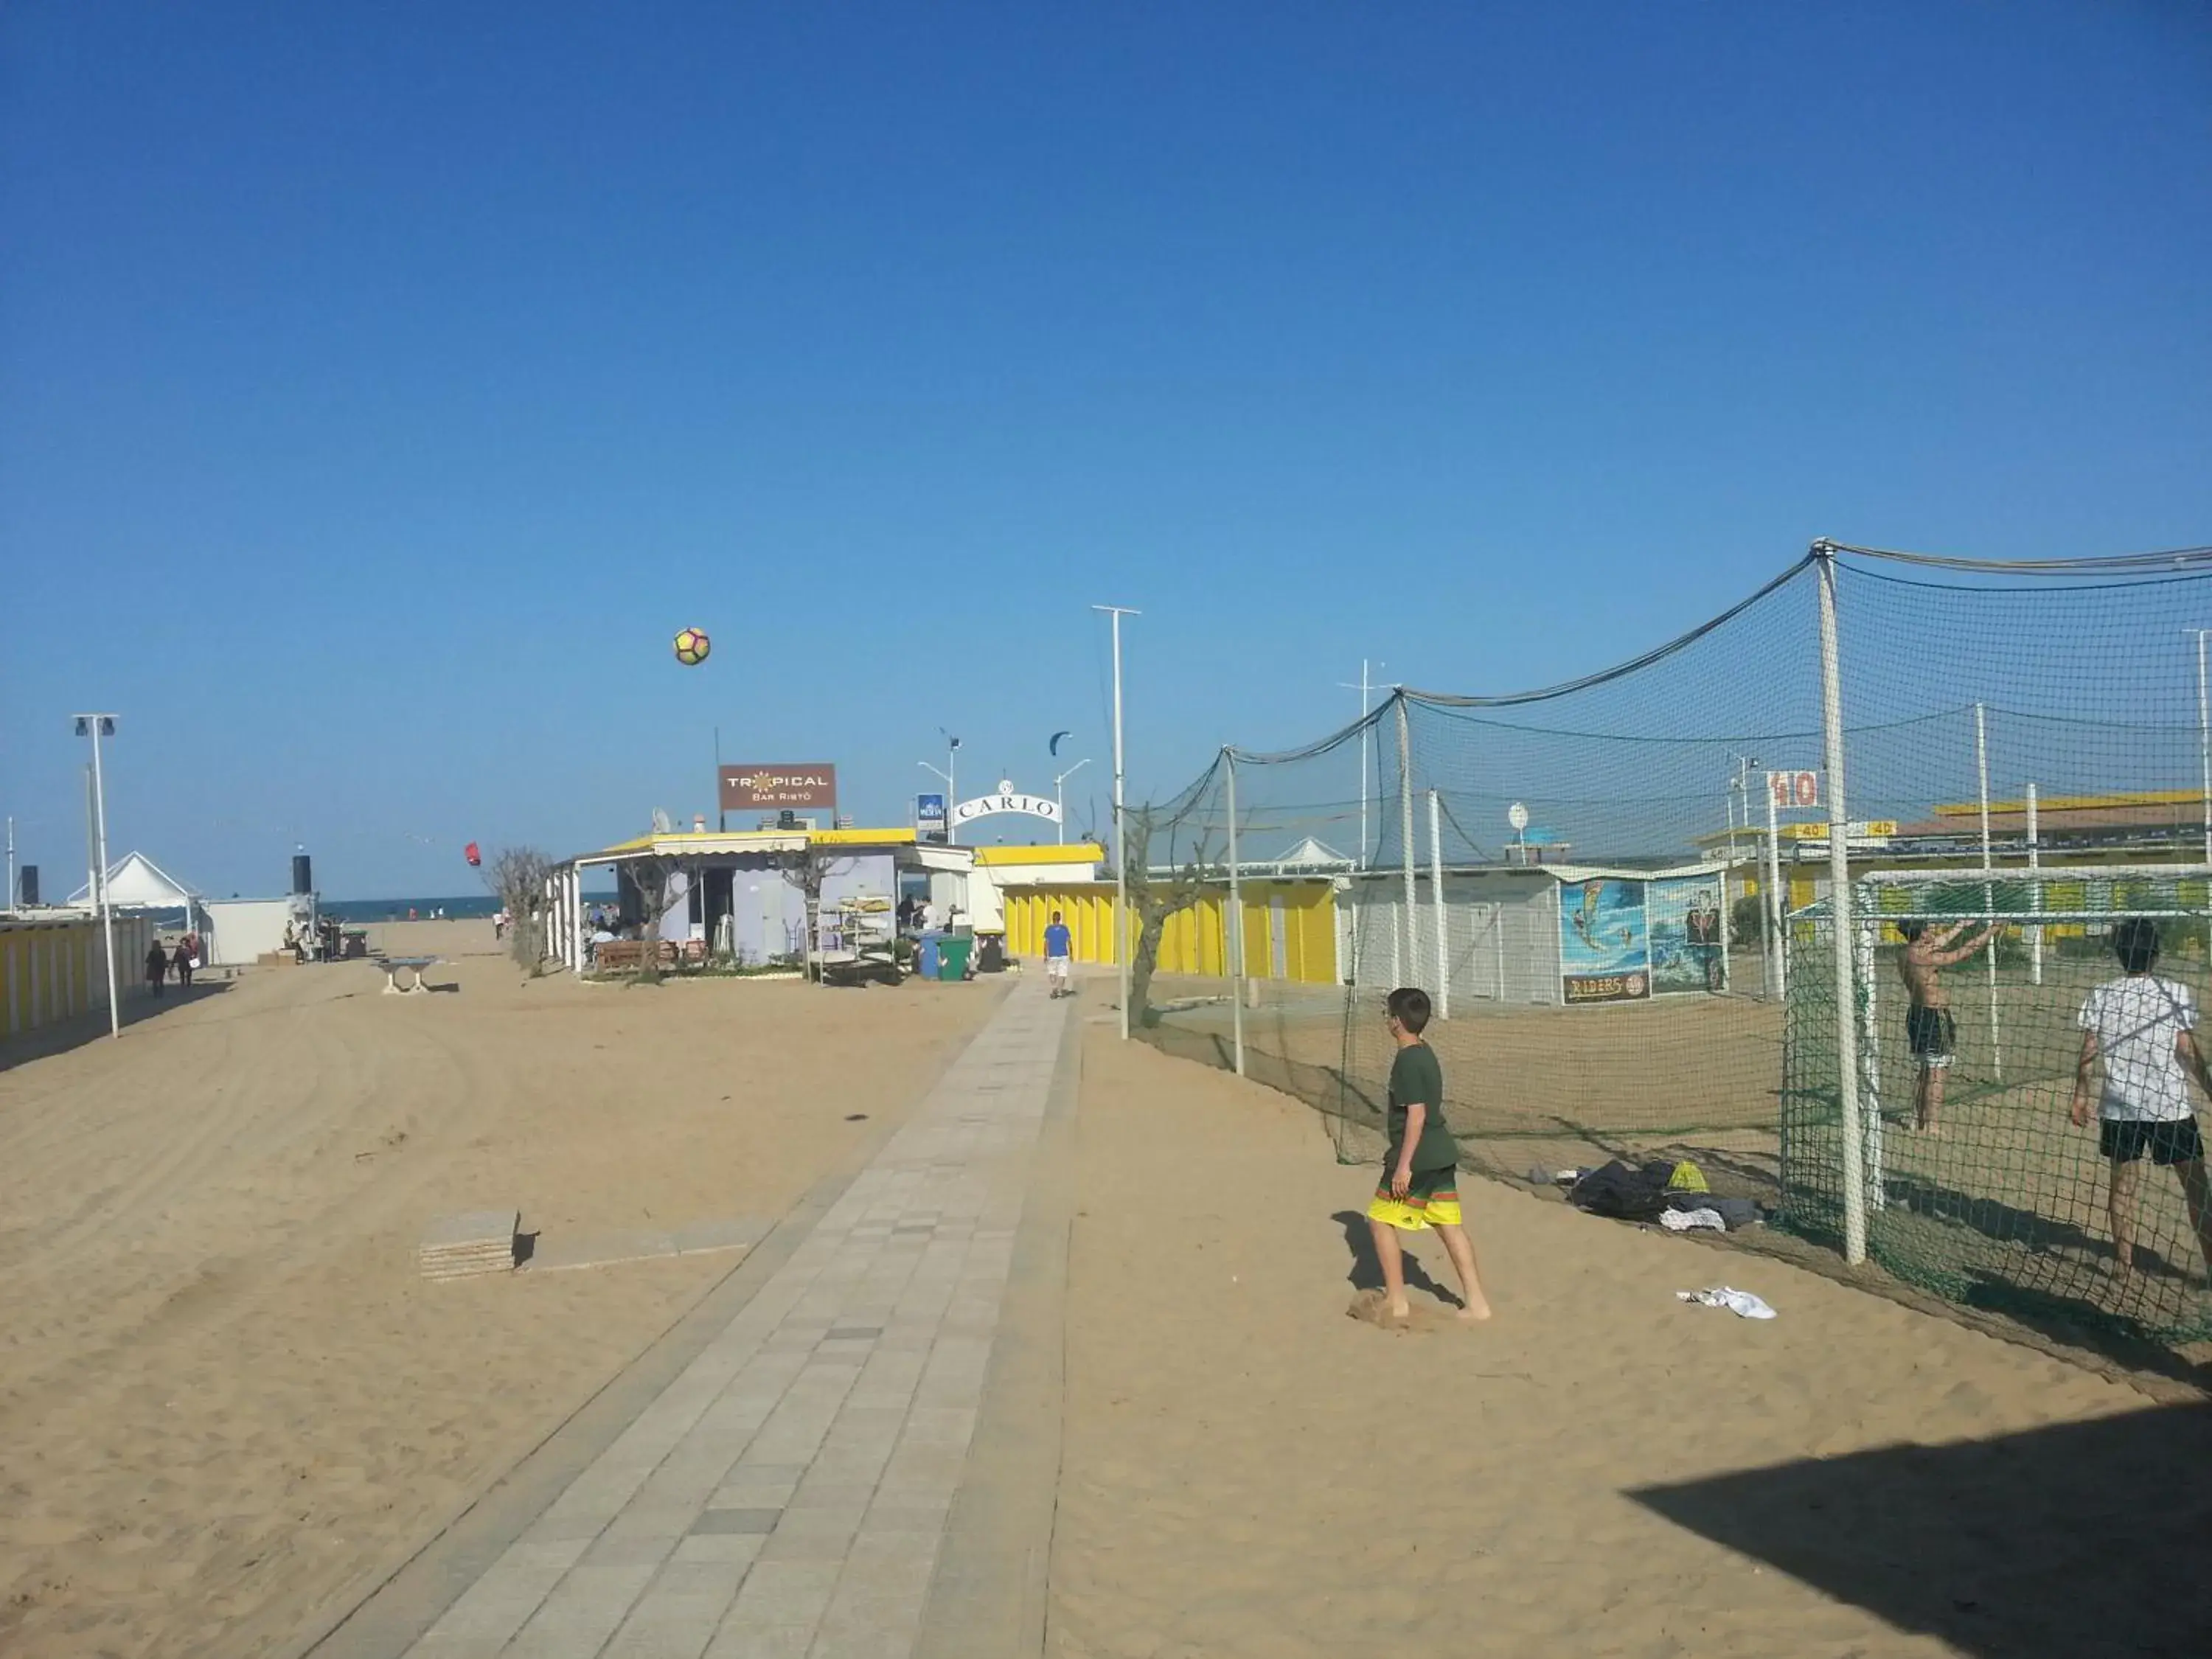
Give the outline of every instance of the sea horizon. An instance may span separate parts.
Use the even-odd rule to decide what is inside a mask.
[[[319,914],[346,922],[361,923],[408,920],[410,909],[416,920],[429,920],[434,910],[442,910],[447,920],[489,919],[498,910],[501,902],[495,896],[483,892],[469,895],[339,899],[321,897],[318,902]],[[612,902],[616,896],[611,890],[600,894],[586,891],[586,902]]]

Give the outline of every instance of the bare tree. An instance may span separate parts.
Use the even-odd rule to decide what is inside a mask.
[[[545,890],[554,865],[549,856],[536,848],[518,846],[496,849],[481,869],[482,878],[510,918],[507,945],[515,961],[534,976],[542,972],[544,956]]]
[[[683,860],[670,854],[650,854],[627,860],[618,868],[637,893],[643,918],[640,933],[640,954],[634,983],[657,984],[660,978],[660,923],[678,896],[674,879],[685,867]]]
[[[1158,1023],[1148,1000],[1166,919],[1195,904],[1210,885],[1206,842],[1201,836],[1188,861],[1164,879],[1152,874],[1150,844],[1156,821],[1153,807],[1123,807],[1122,822],[1126,882],[1131,909],[1139,926],[1131,959],[1129,1018],[1132,1026]]]

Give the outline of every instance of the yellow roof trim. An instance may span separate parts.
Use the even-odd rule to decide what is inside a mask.
[[[2156,805],[2201,805],[2204,798],[2202,789],[2126,792],[2105,794],[2039,797],[2039,811],[2047,812]],[[1932,809],[1938,817],[1978,817],[1981,809],[1978,800],[1937,805]],[[1991,812],[2025,812],[2025,799],[1990,801]]]
[[[1024,846],[999,846],[975,848],[975,862],[983,866],[1020,865],[1085,865],[1100,862],[1106,857],[1102,848],[1088,843]]]
[[[913,828],[821,830],[769,829],[746,830],[667,831],[639,836],[579,856],[579,862],[604,862],[654,854],[680,856],[693,851],[735,852],[755,849],[799,851],[808,845],[894,848],[914,845],[916,836]]]

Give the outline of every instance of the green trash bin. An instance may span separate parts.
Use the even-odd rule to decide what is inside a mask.
[[[938,941],[939,975],[940,980],[958,981],[964,979],[974,941],[970,937],[947,937]]]

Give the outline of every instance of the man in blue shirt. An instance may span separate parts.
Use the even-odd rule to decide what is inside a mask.
[[[1044,941],[1048,981],[1050,996],[1055,1000],[1072,992],[1072,939],[1070,931],[1063,923],[1061,913],[1055,910],[1044,933]]]

